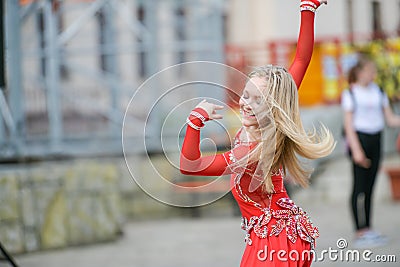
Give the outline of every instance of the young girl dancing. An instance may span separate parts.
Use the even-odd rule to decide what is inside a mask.
[[[206,121],[223,118],[216,111],[224,107],[203,101],[192,111],[187,121],[188,125],[181,153],[180,167],[183,174],[194,175],[217,176],[231,173],[231,182],[232,192],[240,208],[242,215],[242,227],[246,233],[245,240],[247,244],[241,262],[241,267],[273,266],[310,266],[316,239],[319,235],[318,229],[313,226],[307,214],[291,200],[289,199],[283,184],[283,178],[288,172],[301,186],[306,186],[310,172],[302,166],[297,156],[314,159],[326,156],[331,153],[335,145],[332,135],[325,127],[321,127],[321,133],[306,133],[302,125],[299,112],[297,89],[301,83],[311,58],[314,40],[314,18],[316,9],[327,1],[310,0],[301,2],[301,25],[295,59],[288,71],[284,68],[271,65],[257,68],[249,74],[249,78],[239,102],[242,124],[235,137],[234,148],[226,153],[202,157],[199,146],[200,140],[200,130]]]

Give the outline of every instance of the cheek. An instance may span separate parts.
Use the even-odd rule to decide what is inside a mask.
[[[259,104],[254,104],[252,107],[255,114],[260,114],[263,110],[263,106]]]

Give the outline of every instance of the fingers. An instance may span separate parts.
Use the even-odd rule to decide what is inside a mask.
[[[216,111],[224,108],[224,106],[215,104],[209,102],[208,103],[206,99],[202,100],[196,107],[199,107],[203,109],[208,113],[209,119],[221,119],[224,117],[220,114],[217,114]]]
[[[356,161],[356,164],[363,168],[368,169],[371,167],[371,160],[367,158],[363,158],[362,160]]]
[[[223,115],[219,114],[212,114],[211,118],[214,119],[222,119],[223,117]]]
[[[367,158],[365,158],[364,162],[363,160],[363,165],[362,166],[367,169],[371,167],[371,160]]]
[[[214,106],[221,107],[223,108],[224,106],[211,103],[212,102],[208,102],[206,101],[208,100],[204,99],[200,102],[198,102],[200,103],[198,104],[207,103]]]
[[[221,105],[217,105],[213,104],[213,111],[211,115],[211,118],[214,119],[222,119],[223,117],[223,115],[219,114],[216,113],[216,110],[220,110],[224,108],[225,107]]]
[[[220,110],[224,108],[224,106],[220,105],[214,105],[214,109],[216,110]]]

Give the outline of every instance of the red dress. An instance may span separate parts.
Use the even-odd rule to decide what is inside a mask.
[[[245,232],[245,240],[247,244],[241,262],[241,267],[290,266],[310,266],[312,259],[312,251],[315,245],[315,239],[319,236],[318,229],[313,226],[307,214],[291,200],[289,199],[283,184],[283,170],[273,174],[272,179],[275,193],[266,194],[261,187],[250,193],[248,189],[255,167],[247,165],[246,172],[229,167],[232,163],[244,156],[254,147],[257,143],[243,143],[239,140],[240,130],[235,138],[234,148],[226,153],[209,156],[201,156],[200,147],[200,132],[197,128],[203,126],[201,119],[191,114],[188,120],[197,127],[188,126],[182,148],[180,166],[182,173],[190,175],[217,176],[231,173],[231,190],[240,208],[242,216],[242,228]],[[304,10],[301,14],[301,24],[298,45],[294,62],[289,70],[299,88],[311,57],[313,48],[314,24],[314,13]],[[200,108],[196,108],[195,111],[208,118],[207,112]]]

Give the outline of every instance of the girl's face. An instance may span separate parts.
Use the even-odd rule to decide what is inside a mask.
[[[239,106],[241,111],[242,119],[242,125],[246,127],[258,127],[259,123],[256,115],[259,114],[260,110],[262,107],[263,97],[261,93],[260,88],[265,85],[265,81],[261,78],[257,77],[252,77],[247,83],[244,89],[241,97],[239,101]]]
[[[368,84],[374,81],[377,75],[377,72],[375,64],[371,62],[369,62],[361,69],[358,76],[358,80],[363,83]]]

